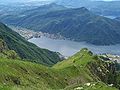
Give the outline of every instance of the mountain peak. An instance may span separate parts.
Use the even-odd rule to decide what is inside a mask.
[[[49,8],[53,7],[57,7],[66,8],[64,6],[56,4],[57,3],[49,3],[51,4],[47,4],[40,7],[44,7],[45,9],[45,7]]]
[[[59,5],[55,3],[52,3],[48,5],[54,6],[58,6]]]
[[[85,12],[89,12],[89,10],[87,8],[83,7],[79,8],[72,9],[76,11],[76,13],[79,12],[84,13]]]
[[[89,11],[87,8],[83,7],[79,8],[84,11]]]

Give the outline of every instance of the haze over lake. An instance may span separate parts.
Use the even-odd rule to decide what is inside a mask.
[[[29,40],[31,42],[42,48],[45,48],[53,51],[60,52],[62,55],[66,56],[70,56],[76,53],[77,52],[82,48],[88,48],[94,52],[94,53],[99,54],[105,53],[116,54],[120,55],[120,45],[103,46],[97,46],[85,43],[86,42],[77,42],[66,40],[56,40],[45,37],[40,37],[42,38],[33,38]]]

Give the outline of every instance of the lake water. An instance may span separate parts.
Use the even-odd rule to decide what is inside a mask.
[[[113,16],[103,16],[111,19],[115,19],[117,17]]]
[[[74,54],[80,50],[82,48],[87,48],[91,50],[93,50],[91,51],[97,54],[107,53],[111,54],[115,54],[120,55],[120,45],[103,46],[97,46],[85,43],[86,42],[77,42],[66,40],[54,40],[49,38],[43,37],[39,38],[33,38],[29,40],[31,42],[35,44],[41,48],[45,48],[53,51],[59,52],[63,55],[66,56],[70,56]]]
[[[106,17],[111,19],[115,19],[116,17],[120,17],[118,16],[110,16],[102,15],[100,16]]]

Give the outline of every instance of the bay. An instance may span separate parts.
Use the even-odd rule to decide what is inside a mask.
[[[104,46],[99,46],[93,45],[83,42],[78,42],[66,40],[59,40],[51,39],[43,36],[40,38],[33,38],[28,41],[31,42],[35,44],[41,48],[43,48],[48,49],[52,51],[59,52],[63,55],[67,57],[70,56],[72,56],[73,55],[81,49],[83,48],[87,48],[93,52],[93,53],[98,54],[102,54],[106,53],[109,54],[120,55],[120,44],[116,45]]]

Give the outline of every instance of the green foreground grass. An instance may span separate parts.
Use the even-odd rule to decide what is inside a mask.
[[[100,81],[99,81],[97,77],[91,73],[88,67],[87,68],[88,63],[96,60],[93,56],[91,52],[86,49],[84,49],[82,50],[73,56],[69,58],[70,59],[58,63],[52,67],[47,67],[39,64],[35,64],[30,62],[26,62],[18,60],[4,58],[0,58],[0,90],[117,90],[117,89],[112,87],[108,87],[107,85]],[[90,83],[90,85],[87,85],[87,83]],[[79,89],[82,88],[84,89]]]

